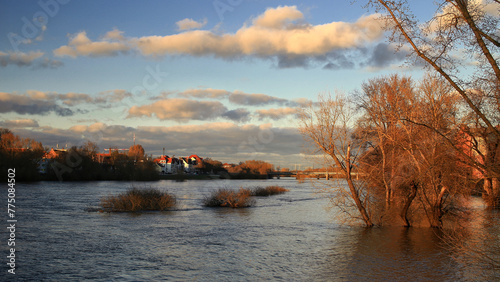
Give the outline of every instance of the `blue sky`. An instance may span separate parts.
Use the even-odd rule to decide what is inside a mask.
[[[101,150],[110,147],[129,148],[134,134],[138,143],[144,146],[148,154],[159,155],[164,147],[169,155],[183,156],[193,154],[229,162],[260,159],[291,168],[295,163],[310,164],[304,157],[302,137],[297,133],[294,109],[307,100],[315,100],[319,93],[342,91],[350,93],[368,79],[395,72],[420,76],[422,71],[403,68],[404,54],[394,52],[373,11],[363,8],[364,1],[277,1],[251,0],[179,1],[96,1],[56,0],[22,1],[6,0],[0,2],[0,83],[0,127],[5,127],[22,136],[37,139],[47,147],[80,145],[89,140],[97,143]],[[416,10],[417,15],[429,16],[435,10],[424,4],[432,1],[419,1]]]

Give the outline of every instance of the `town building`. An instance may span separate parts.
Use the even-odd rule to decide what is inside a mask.
[[[46,152],[42,158],[38,163],[38,172],[41,174],[47,174],[48,172],[49,167],[53,160],[57,158],[63,157],[67,154],[67,150],[66,149],[50,148],[52,149],[47,152]]]

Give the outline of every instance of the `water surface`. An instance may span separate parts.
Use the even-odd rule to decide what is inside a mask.
[[[2,276],[27,281],[59,280],[142,281],[174,280],[200,280],[205,281],[226,280],[344,281],[367,280],[415,281],[451,281],[476,279],[472,266],[456,264],[442,247],[432,228],[367,228],[343,226],[336,223],[333,210],[327,210],[328,200],[308,182],[299,183],[293,179],[275,180],[190,181],[128,182],[47,182],[17,185],[16,274],[7,276],[7,268],[4,263]],[[119,194],[132,187],[156,187],[176,195],[178,199],[177,209],[172,211],[136,213],[100,213],[92,210],[103,196]],[[214,189],[264,186],[276,184],[290,189],[289,193],[257,199],[255,207],[244,209],[218,209],[202,207],[202,199]],[[2,242],[6,242],[8,233],[2,230]],[[2,254],[7,254],[7,247],[5,243],[1,245]],[[0,198],[5,204],[7,195],[5,190]]]

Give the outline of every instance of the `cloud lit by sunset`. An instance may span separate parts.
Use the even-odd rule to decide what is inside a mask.
[[[134,134],[149,154],[157,155],[165,147],[171,152],[188,151],[226,161],[241,160],[253,157],[237,150],[242,143],[256,137],[262,124],[267,124],[274,134],[272,143],[258,148],[267,161],[285,164],[301,155],[302,138],[295,129],[297,108],[316,98],[317,94],[336,90],[351,91],[375,72],[384,73],[405,58],[384,40],[384,32],[378,14],[368,13],[359,7],[345,3],[338,4],[333,8],[323,3],[304,2],[291,4],[245,1],[221,10],[211,2],[202,2],[194,9],[181,2],[154,1],[147,5],[117,5],[105,3],[73,1],[43,10],[39,5],[12,4],[8,7],[10,16],[0,30],[8,40],[0,42],[0,69],[2,80],[0,92],[0,123],[22,136],[38,139],[47,147],[60,143],[77,145],[90,138],[101,148],[129,146]],[[48,17],[32,17],[40,10]],[[97,11],[90,18],[89,10]],[[283,156],[272,161],[271,156]]]

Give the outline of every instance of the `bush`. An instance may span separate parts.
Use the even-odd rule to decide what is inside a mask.
[[[248,189],[240,188],[239,191],[235,191],[227,189],[220,189],[214,192],[208,197],[204,199],[204,205],[207,207],[225,207],[238,208],[249,207],[253,205],[255,201],[251,198],[252,192]]]
[[[162,211],[175,206],[176,200],[173,195],[152,188],[146,189],[142,189],[132,188],[125,193],[117,196],[108,196],[101,199],[101,206],[103,211],[112,212],[126,212],[149,211]]]
[[[268,186],[266,187],[257,187],[252,190],[252,195],[255,196],[269,196],[273,195],[282,194],[289,191],[290,190],[283,188],[285,187],[277,186]]]

